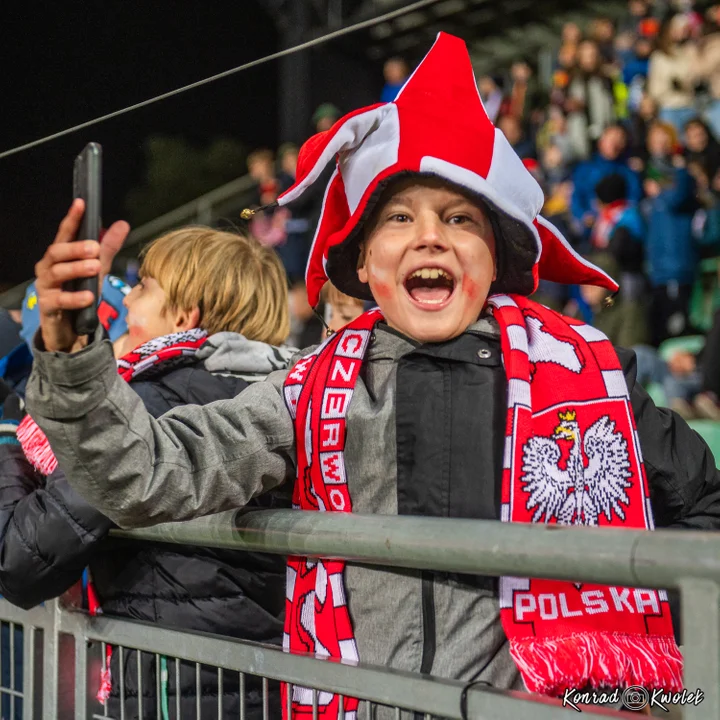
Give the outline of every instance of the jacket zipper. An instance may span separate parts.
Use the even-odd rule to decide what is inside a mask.
[[[433,665],[436,649],[436,630],[435,613],[434,590],[434,574],[425,570],[422,574],[422,605],[423,627],[423,648],[420,673],[425,674],[430,674]]]

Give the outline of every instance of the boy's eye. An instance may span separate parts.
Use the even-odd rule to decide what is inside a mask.
[[[389,218],[390,221],[404,223],[411,221],[408,215],[403,213],[393,213]]]
[[[464,224],[470,222],[472,222],[472,218],[470,216],[463,214],[459,214],[453,216],[449,218],[448,222],[451,224],[457,224],[455,225]]]

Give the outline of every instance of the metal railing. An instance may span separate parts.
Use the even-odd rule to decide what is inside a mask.
[[[232,512],[203,519],[114,534],[143,541],[181,543],[239,550],[340,558],[355,562],[468,574],[525,576],[638,587],[675,588],[681,591],[686,689],[704,691],[703,703],[682,708],[682,718],[720,719],[720,536],[713,533],[665,530],[652,533],[611,528],[583,529],[452,519],[280,511]],[[107,644],[112,644],[126,670],[133,650],[142,650],[155,668],[153,679],[156,685],[151,707],[125,708],[121,672],[116,680],[122,698],[115,718],[179,718],[178,707],[164,707],[161,684],[194,668],[198,706],[190,718],[200,717],[199,694],[201,673],[216,672],[218,705],[207,717],[229,718],[221,703],[223,684],[232,681],[241,691],[255,677],[262,690],[261,718],[276,718],[280,712],[271,705],[279,698],[271,680],[312,688],[316,704],[319,690],[362,698],[360,718],[439,718],[461,719],[462,682],[372,666],[283,653],[280,648],[199,633],[163,629],[155,625],[69,611],[57,601],[26,612],[1,601],[0,616],[8,631],[11,671],[3,670],[4,653],[0,652],[0,706],[3,718],[105,718],[109,710],[92,699]],[[499,720],[531,717],[535,720],[576,717],[576,710],[561,707],[560,701],[522,693],[475,686],[466,692],[468,718]],[[583,714],[589,718],[634,716],[588,706]],[[141,655],[134,653],[139,684],[142,676]],[[242,703],[233,717],[251,717]],[[17,639],[17,627],[23,627],[22,642]],[[164,659],[168,671],[159,672]]]

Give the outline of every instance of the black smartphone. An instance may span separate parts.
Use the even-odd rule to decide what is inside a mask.
[[[75,240],[100,240],[101,224],[102,148],[98,143],[89,143],[75,159],[73,183],[73,198],[82,198],[86,204],[82,222]],[[86,308],[73,312],[73,322],[76,335],[93,335],[99,323],[97,312],[100,292],[98,276],[72,281],[70,289],[74,291],[93,291],[95,298],[93,304]]]

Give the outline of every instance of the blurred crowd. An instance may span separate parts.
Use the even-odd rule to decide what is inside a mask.
[[[720,255],[720,29],[720,6],[703,7],[691,0],[669,1],[631,0],[621,22],[598,16],[584,28],[569,22],[563,27],[549,88],[543,88],[526,61],[514,62],[507,75],[481,77],[478,84],[487,109],[543,188],[545,195],[544,214],[560,229],[575,249],[621,282],[621,291],[611,304],[596,287],[567,288],[544,282],[538,291],[543,302],[570,315],[579,316],[601,328],[616,345],[635,348],[642,382],[662,386],[667,404],[686,417],[720,418],[714,360],[718,357],[719,315],[700,325],[692,307],[706,301],[708,279],[700,277],[703,260]],[[689,350],[683,345],[667,349],[667,339],[708,332],[708,339]],[[717,285],[717,270],[709,282],[711,295]]]
[[[708,279],[699,277],[702,260],[720,255],[720,57],[720,6],[703,7],[692,1],[629,0],[626,16],[618,22],[606,17],[595,18],[584,28],[569,22],[562,29],[549,86],[524,59],[478,79],[478,89],[488,112],[546,193],[543,213],[560,229],[574,248],[621,282],[621,292],[610,306],[603,292],[591,287],[573,288],[543,282],[537,295],[546,305],[599,326],[615,344],[639,349],[640,375],[665,387],[668,403],[688,418],[699,413],[692,405],[699,394],[700,416],[720,420],[719,387],[699,380],[702,358],[679,350],[670,365],[656,352],[668,339],[708,332],[713,321],[698,323],[691,310],[706,299]],[[294,328],[322,330],[304,299],[303,274],[322,198],[320,194],[303,201],[303,206],[255,215],[251,229],[256,238],[279,251],[298,301],[291,306]],[[257,181],[256,205],[268,205],[293,182],[297,160],[297,147],[285,144],[276,153],[260,149],[249,156],[248,171]],[[410,74],[410,67],[399,57],[384,63],[385,83],[379,101],[392,101]],[[312,121],[317,132],[329,129],[341,112],[327,103],[317,110]],[[709,281],[711,293],[718,286],[715,275]]]

